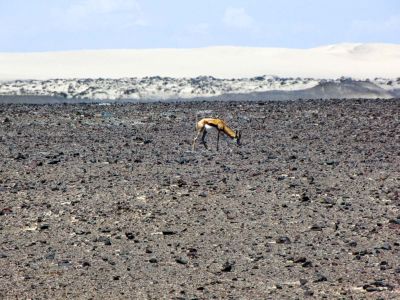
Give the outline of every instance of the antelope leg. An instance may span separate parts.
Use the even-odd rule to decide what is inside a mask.
[[[218,129],[217,140],[217,152],[219,149],[219,144],[220,132]]]
[[[206,130],[203,130],[202,141],[202,142],[206,149],[208,149],[208,147],[206,143],[205,139],[207,132]]]

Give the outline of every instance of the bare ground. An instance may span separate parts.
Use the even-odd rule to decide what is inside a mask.
[[[400,139],[399,100],[333,100],[329,101],[308,101],[247,103],[207,102],[167,104],[83,105],[0,105],[0,299],[54,299],[71,298],[94,299],[283,299],[289,298],[364,299],[395,299],[400,297]],[[233,128],[243,130],[243,146],[239,148],[230,141],[222,141],[219,153],[215,149],[216,135],[208,135],[210,151],[199,145],[195,152],[190,151],[196,115],[223,117]]]

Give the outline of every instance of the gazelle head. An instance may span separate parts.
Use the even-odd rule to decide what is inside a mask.
[[[236,131],[235,133],[235,137],[234,139],[239,147],[240,145],[241,147],[241,133],[240,131]]]

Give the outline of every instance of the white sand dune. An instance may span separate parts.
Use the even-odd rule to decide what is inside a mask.
[[[400,77],[400,45],[390,44],[338,44],[329,46],[307,49],[228,47],[229,46],[191,49],[153,49],[119,50],[94,50],[59,52],[27,53],[0,53],[0,80],[66,78],[110,78],[160,76],[166,76],[178,78],[207,75],[222,78],[241,78],[267,74],[285,77],[337,78],[343,76],[347,76],[360,79],[380,77],[391,78]]]

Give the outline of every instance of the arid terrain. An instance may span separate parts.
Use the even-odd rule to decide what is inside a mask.
[[[400,101],[396,100],[325,100],[278,102],[203,102],[102,105],[94,104],[46,105],[0,104],[0,299],[296,299],[400,299]],[[191,149],[195,123],[202,116],[220,116],[234,129],[242,129],[242,146],[238,147],[230,140],[221,139],[220,150],[216,151],[216,133],[207,135],[209,150],[198,144],[195,153]]]

